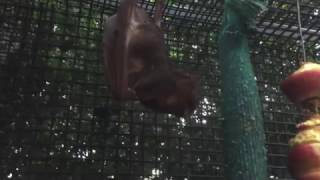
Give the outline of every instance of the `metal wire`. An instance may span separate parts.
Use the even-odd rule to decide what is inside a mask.
[[[301,44],[302,49],[303,53],[303,62],[306,62],[307,60],[305,45],[305,42],[302,30],[301,15],[300,0],[297,0],[297,10],[298,20],[299,32],[301,40],[300,44]]]

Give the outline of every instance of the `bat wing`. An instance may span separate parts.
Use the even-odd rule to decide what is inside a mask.
[[[105,73],[110,84],[111,91],[114,97],[118,99],[123,99],[125,95],[126,85],[127,87],[126,80],[126,68],[123,64],[124,59],[118,55],[117,51],[119,51],[119,46],[121,46],[121,42],[119,40],[119,30],[117,24],[118,16],[114,15],[107,20],[105,25],[104,40],[104,57],[105,69]]]
[[[105,69],[108,79],[110,83],[113,96],[117,99],[123,100],[131,97],[131,91],[129,91],[128,82],[128,59],[130,30],[130,21],[134,14],[133,10],[134,11],[136,0],[125,0],[121,2],[118,13],[107,20],[105,24],[104,39],[104,57]]]

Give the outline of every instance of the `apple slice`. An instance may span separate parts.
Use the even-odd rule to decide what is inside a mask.
[[[281,89],[291,101],[298,104],[302,104],[305,101],[311,99],[320,99],[320,65],[315,63],[309,63],[306,63],[296,71],[292,74],[285,80],[281,82],[281,86],[280,84]]]
[[[288,166],[289,170],[293,176],[298,180],[320,180],[320,120],[319,115],[315,115],[315,116],[305,122],[298,125],[298,133],[295,137],[291,139],[289,143],[291,147],[288,158]]]
[[[320,142],[316,143],[306,144],[301,144],[294,147],[290,152],[288,158],[289,165],[288,166],[290,171],[294,178],[298,180],[320,180]]]

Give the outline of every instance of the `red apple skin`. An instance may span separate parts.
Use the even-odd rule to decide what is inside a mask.
[[[282,81],[280,86],[282,91],[287,95],[288,99],[295,103],[299,104],[306,100],[310,98],[319,97],[320,97],[320,71],[319,69],[315,69],[313,70],[309,70],[291,74],[286,80]]]
[[[320,142],[318,143],[302,144],[294,146],[291,150],[289,154],[288,159],[289,164],[288,165],[290,173],[298,180],[320,180]]]
[[[296,179],[299,180],[320,180],[319,177],[320,179],[320,169],[316,170],[316,171],[309,174],[300,178],[301,179]]]

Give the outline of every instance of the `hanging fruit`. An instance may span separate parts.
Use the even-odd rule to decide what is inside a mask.
[[[320,180],[320,115],[315,115],[315,116],[304,122],[298,125],[298,134],[292,139],[291,139],[289,143],[291,148],[289,154],[288,159],[289,165],[289,170],[294,177],[298,180]]]
[[[300,68],[292,74],[285,80],[281,83],[281,89],[287,96],[294,103],[302,105],[303,107],[308,109],[312,111],[317,111],[319,110],[320,98],[320,65],[315,63],[307,62],[309,63],[306,63]]]
[[[315,63],[308,62],[306,63],[281,83],[281,89],[287,96],[289,100],[302,107],[307,113],[304,117],[310,117],[302,123],[297,125],[298,131],[297,135],[289,142],[290,146],[290,150],[288,158],[288,165],[290,173],[298,180],[320,180],[320,116],[319,112],[320,104],[320,65]]]

